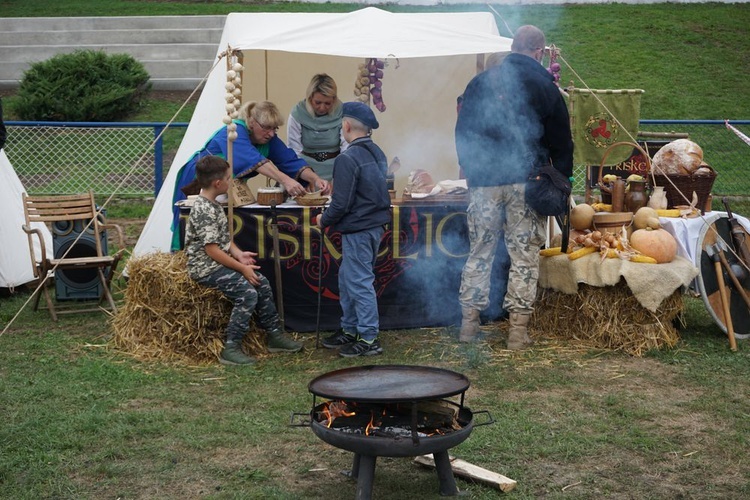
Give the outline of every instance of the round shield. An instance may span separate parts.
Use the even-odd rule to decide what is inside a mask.
[[[730,317],[736,339],[750,338],[750,308],[729,273],[733,274],[746,296],[750,298],[750,272],[747,265],[742,263],[738,257],[739,252],[734,246],[731,225],[727,215],[718,213],[706,217],[707,224],[702,227],[698,239],[695,264],[701,272],[696,280],[700,294],[710,315],[723,332],[727,333],[725,314],[720,289],[719,272],[723,278],[725,295],[728,299]],[[726,269],[719,259],[718,252],[722,248],[730,269]],[[750,245],[750,235],[743,229],[746,245]],[[716,262],[709,256],[712,250],[716,255]]]

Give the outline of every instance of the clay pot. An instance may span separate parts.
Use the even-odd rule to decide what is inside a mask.
[[[663,186],[654,186],[653,191],[650,196],[647,206],[656,210],[662,210],[668,208],[668,200]]]

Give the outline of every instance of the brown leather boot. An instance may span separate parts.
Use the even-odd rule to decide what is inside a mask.
[[[519,350],[524,349],[532,345],[533,341],[528,334],[528,325],[531,315],[530,313],[510,313],[509,320],[510,326],[507,344],[507,348],[511,350]]]
[[[475,309],[463,307],[462,310],[462,321],[459,336],[459,342],[475,342],[479,331],[479,321],[480,311]]]

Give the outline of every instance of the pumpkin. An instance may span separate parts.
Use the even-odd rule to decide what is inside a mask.
[[[638,229],[631,234],[629,241],[631,246],[642,254],[655,259],[659,263],[667,263],[673,261],[677,254],[677,241],[669,232],[663,229]]]
[[[654,208],[646,206],[638,209],[634,215],[633,220],[633,225],[636,230],[648,228],[653,229],[657,229],[661,228],[658,213]]]
[[[588,204],[583,203],[575,206],[571,210],[569,218],[571,227],[580,231],[591,228],[595,212],[594,208]]]

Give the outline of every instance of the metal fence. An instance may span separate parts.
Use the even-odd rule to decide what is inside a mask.
[[[171,145],[177,146],[188,123],[172,123],[166,135],[159,137],[167,123],[156,123],[42,122],[12,122],[6,122],[9,136],[4,150],[26,190],[31,194],[71,194],[92,190],[98,195],[149,196],[158,194],[164,178],[164,150]]]
[[[173,123],[165,136],[152,145],[167,123],[77,123],[45,122],[6,122],[9,132],[5,150],[25,188],[30,194],[62,194],[75,193],[92,189],[99,195],[129,195],[148,196],[158,194],[163,180],[165,158],[169,159],[178,146],[187,123]],[[741,139],[725,127],[725,122],[716,120],[640,120],[641,131],[688,133],[690,138],[704,149],[704,158],[719,174],[713,186],[713,192],[719,195],[750,196],[750,149]],[[575,169],[574,193],[580,195],[585,192],[586,166],[578,165]],[[732,120],[731,124],[744,133],[750,136],[750,120]]]

